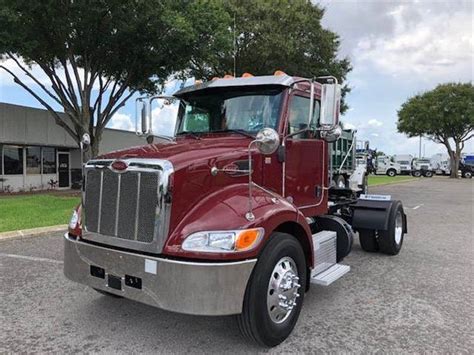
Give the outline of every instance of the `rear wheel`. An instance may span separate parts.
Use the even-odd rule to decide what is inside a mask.
[[[289,234],[276,232],[271,237],[260,256],[248,284],[244,299],[242,314],[237,316],[239,327],[243,336],[264,346],[271,347],[278,345],[290,335],[297,321],[303,303],[306,286],[306,277],[307,269],[305,256],[302,248],[298,241]]]
[[[379,231],[378,240],[378,244],[381,252],[390,255],[394,255],[398,254],[401,249],[403,243],[404,231],[404,216],[403,209],[402,205],[400,201],[396,201],[393,205],[390,212],[388,227],[388,230],[384,231]]]
[[[422,173],[421,175],[421,171],[417,170],[415,171],[413,171],[412,174],[414,177],[421,177]]]
[[[428,170],[428,171],[425,172],[424,176],[429,178],[432,177],[433,177],[433,172]]]
[[[357,232],[359,232],[359,238],[360,244],[363,250],[367,252],[374,252],[378,251],[378,247],[376,235],[376,231],[374,230],[365,229],[361,229]]]
[[[470,178],[468,179],[472,178],[472,172],[468,171],[463,174],[464,176],[464,178]]]

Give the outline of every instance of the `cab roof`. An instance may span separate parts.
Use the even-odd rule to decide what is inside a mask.
[[[204,90],[217,88],[230,87],[264,86],[270,86],[274,85],[279,86],[290,87],[295,83],[304,79],[298,77],[294,77],[284,74],[286,75],[277,75],[255,76],[248,77],[226,78],[219,78],[203,83],[197,84],[183,88],[173,95],[179,97],[192,92],[198,92]]]

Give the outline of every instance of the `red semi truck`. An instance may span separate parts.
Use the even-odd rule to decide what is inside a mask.
[[[82,204],[75,210],[65,240],[65,276],[109,296],[120,296],[171,311],[197,315],[235,315],[243,336],[264,346],[275,346],[287,338],[296,324],[306,293],[313,284],[327,286],[349,271],[349,266],[340,263],[350,251],[357,232],[364,250],[394,255],[400,251],[407,228],[406,217],[400,201],[391,200],[389,196],[361,195],[361,184],[335,185],[330,180],[328,146],[342,133],[338,124],[340,89],[335,77],[304,79],[279,72],[274,75],[254,77],[248,74],[238,78],[222,78],[184,88],[170,97],[139,98],[137,103],[142,106],[140,134],[147,136],[148,144],[95,158],[84,163]],[[154,144],[151,129],[150,106],[154,99],[179,105],[175,136],[168,141]],[[82,145],[87,150],[88,139],[85,135]]]

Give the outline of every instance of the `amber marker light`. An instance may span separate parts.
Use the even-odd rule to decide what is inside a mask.
[[[274,76],[282,76],[287,75],[286,73],[280,70],[278,70],[274,72]]]
[[[243,79],[244,78],[255,77],[250,73],[246,72],[242,74]]]
[[[235,250],[238,251],[242,251],[252,249],[260,239],[263,235],[263,229],[259,228],[254,228],[256,229],[250,229],[241,231],[238,235],[235,242]]]

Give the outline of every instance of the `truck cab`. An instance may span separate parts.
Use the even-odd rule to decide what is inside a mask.
[[[391,177],[398,175],[401,173],[401,168],[400,164],[392,162],[389,156],[382,155],[381,156],[377,156],[376,163],[376,174],[385,174]]]
[[[138,98],[137,103],[141,125],[137,133],[147,139],[148,144],[95,157],[84,164],[82,202],[73,215],[66,235],[64,273],[69,279],[88,286],[104,294],[124,297],[175,312],[199,315],[235,315],[241,331],[247,338],[265,346],[275,346],[286,339],[296,324],[305,296],[311,285],[327,286],[349,271],[350,266],[340,263],[350,253],[357,230],[364,250],[394,255],[400,252],[407,226],[402,204],[388,196],[367,196],[363,200],[357,187],[333,191],[330,186],[328,145],[336,142],[342,132],[338,124],[340,89],[335,78],[303,79],[278,72],[274,75],[255,77],[247,74],[240,78],[226,77],[184,88],[170,97]],[[160,100],[166,105],[175,105],[177,116],[176,134],[164,142],[154,143],[151,115],[152,103]],[[87,150],[87,136],[82,146]]]

